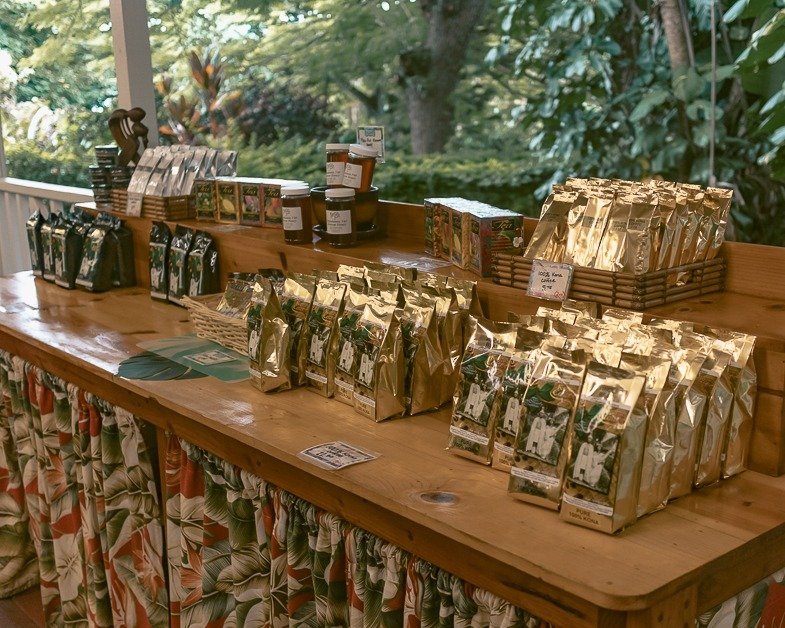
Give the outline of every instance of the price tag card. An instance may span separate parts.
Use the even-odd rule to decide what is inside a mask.
[[[137,217],[141,216],[143,199],[143,195],[135,193],[129,193],[127,199],[126,215],[133,216]]]
[[[564,301],[568,296],[573,274],[573,269],[572,265],[537,259],[532,261],[532,267],[527,290],[528,296],[557,301]]]
[[[314,446],[304,450],[297,456],[325,469],[334,470],[338,470],[356,464],[369,461],[378,458],[378,454],[347,444],[343,442],[337,441]]]
[[[363,126],[357,128],[357,143],[373,148],[377,151],[377,163],[385,163],[384,126]]]

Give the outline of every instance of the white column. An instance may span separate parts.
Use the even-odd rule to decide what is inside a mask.
[[[2,125],[2,116],[0,116],[0,178],[7,177],[7,164],[4,151],[4,147]]]
[[[110,0],[110,10],[119,102],[119,107],[126,109],[133,107],[141,107],[147,114],[143,122],[149,129],[148,137],[151,147],[158,144],[158,125],[156,116],[152,64],[146,0]]]

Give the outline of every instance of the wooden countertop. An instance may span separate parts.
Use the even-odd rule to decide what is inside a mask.
[[[671,604],[688,590],[696,595],[698,611],[708,609],[785,564],[785,477],[774,478],[751,472],[685,497],[614,537],[567,524],[553,512],[511,500],[506,493],[506,475],[445,452],[448,432],[448,410],[376,424],[342,404],[302,389],[265,396],[245,382],[226,384],[211,378],[163,382],[129,381],[116,376],[118,363],[139,352],[136,342],[190,332],[186,310],[153,301],[142,287],[95,295],[79,291],[70,292],[22,273],[0,280],[0,347],[133,411],[142,418],[171,431],[348,520],[543,617],[563,625],[622,625],[625,612]],[[305,447],[333,440],[341,440],[381,453],[379,459],[332,473],[296,457]]]

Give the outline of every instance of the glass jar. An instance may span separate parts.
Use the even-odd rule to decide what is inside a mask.
[[[376,161],[377,151],[373,148],[358,144],[351,144],[349,149],[348,162],[345,167],[343,185],[361,192],[366,192],[370,190],[372,183]]]
[[[281,187],[282,220],[285,242],[295,244],[309,244],[313,242],[312,223],[312,207],[309,187],[306,185]]]
[[[355,245],[357,240],[355,200],[355,193],[353,189],[347,188],[333,188],[325,191],[326,220],[327,239],[331,246],[338,247],[349,247]]]
[[[341,187],[343,184],[343,180],[345,168],[349,155],[349,144],[335,143],[328,143],[326,146],[326,181],[327,187]]]

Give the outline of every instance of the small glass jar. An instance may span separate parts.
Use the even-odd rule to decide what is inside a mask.
[[[325,191],[326,221],[327,240],[332,247],[347,247],[354,246],[357,242],[355,199],[355,193],[353,189],[347,188],[333,188]]]
[[[306,185],[281,187],[282,220],[285,242],[296,244],[309,244],[313,242],[312,223],[312,207],[309,187]]]
[[[376,162],[377,152],[374,148],[369,147],[359,144],[351,144],[348,156],[348,162],[345,167],[343,185],[361,192],[365,192],[369,191],[372,185],[374,171]]]
[[[349,155],[349,144],[335,143],[328,143],[326,146],[326,181],[327,187],[341,187],[343,184],[343,180],[345,168]]]

